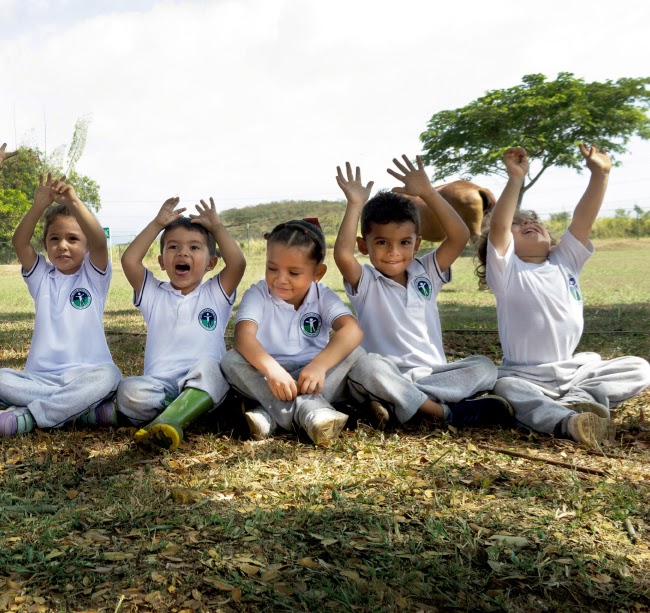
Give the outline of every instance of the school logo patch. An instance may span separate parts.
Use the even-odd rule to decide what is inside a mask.
[[[217,324],[217,316],[214,310],[207,308],[201,311],[198,318],[201,326],[206,330],[211,331],[215,329]]]
[[[89,291],[84,288],[75,288],[71,293],[69,299],[72,306],[77,309],[81,310],[85,309],[89,307],[92,301],[92,297]]]
[[[431,299],[432,291],[432,286],[430,280],[426,277],[416,277],[413,282],[414,286],[420,295],[429,301]]]
[[[316,313],[306,313],[301,319],[300,323],[303,334],[309,337],[317,337],[321,329],[322,324],[322,320],[320,315]]]
[[[580,295],[579,288],[577,280],[573,275],[569,274],[568,277],[568,282],[569,290],[571,294],[576,301],[581,301],[581,297]]]

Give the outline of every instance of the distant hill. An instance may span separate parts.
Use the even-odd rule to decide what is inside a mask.
[[[345,211],[345,201],[280,201],[246,207],[229,209],[220,212],[220,216],[231,234],[238,241],[245,240],[248,236],[252,239],[262,239],[264,233],[269,231],[279,223],[293,219],[300,219],[317,216],[325,235],[336,235]]]

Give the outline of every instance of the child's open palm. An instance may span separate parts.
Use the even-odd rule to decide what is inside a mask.
[[[166,227],[175,220],[182,216],[182,214],[186,209],[185,207],[177,209],[176,208],[179,202],[179,197],[173,197],[166,200],[163,204],[154,221],[162,227]]]
[[[387,169],[387,172],[400,181],[404,183],[404,187],[396,187],[392,189],[393,192],[411,196],[416,196],[423,197],[432,190],[432,186],[429,177],[427,176],[421,156],[416,156],[417,169],[406,155],[402,155],[403,165],[396,157],[392,161],[403,174],[401,175],[393,169]]]
[[[54,202],[54,195],[52,189],[53,180],[49,172],[45,181],[43,175],[39,175],[39,185],[36,190],[34,196],[34,207],[43,211]]]
[[[369,198],[374,182],[370,181],[365,187],[361,180],[361,174],[360,167],[356,167],[355,175],[353,176],[351,164],[346,161],[346,170],[347,180],[343,174],[341,168],[337,165],[337,175],[336,179],[337,183],[344,193],[349,204],[364,204]]]
[[[211,232],[221,223],[221,221],[218,215],[213,198],[210,196],[210,206],[204,200],[200,200],[200,204],[195,205],[198,214],[190,214],[189,216],[194,224],[195,223],[201,225]]]

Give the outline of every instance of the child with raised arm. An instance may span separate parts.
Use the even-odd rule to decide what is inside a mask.
[[[17,155],[18,155],[18,151],[11,152],[7,152],[6,149],[7,145],[8,144],[4,143],[0,147],[0,166],[2,166],[3,162],[8,159]]]
[[[533,211],[517,211],[518,195],[530,166],[523,148],[509,148],[503,156],[509,179],[494,209],[479,243],[479,278],[486,282],[496,297],[499,334],[504,356],[494,392],[506,397],[514,409],[516,419],[526,427],[539,432],[572,439],[590,446],[597,446],[613,432],[609,409],[639,393],[650,384],[650,366],[645,360],[635,357],[625,357],[604,361],[595,353],[574,353],[583,331],[583,302],[579,282],[580,271],[594,250],[589,237],[605,195],[611,164],[605,153],[581,144],[580,149],[591,175],[587,189],[577,205],[570,226],[557,245]]]
[[[388,172],[405,185],[388,192],[381,192],[368,201],[373,183],[363,186],[359,167],[353,176],[350,164],[346,163],[346,175],[338,168],[337,181],[347,199],[347,209],[336,240],[334,256],[345,282],[346,293],[355,309],[364,335],[362,346],[368,353],[355,364],[349,376],[352,387],[359,395],[359,399],[368,398],[377,426],[384,427],[391,411],[400,423],[406,423],[417,414],[437,422],[448,422],[455,426],[473,426],[511,423],[511,409],[503,399],[493,396],[473,397],[478,393],[491,390],[496,379],[496,366],[485,356],[472,356],[456,362],[447,363],[442,343],[441,327],[436,301],[439,291],[451,278],[451,266],[461,253],[469,237],[469,230],[454,210],[432,187],[418,155],[417,168],[403,155],[403,162],[393,160],[401,174],[390,168]],[[437,217],[447,236],[436,250],[420,258],[416,257],[421,242],[418,210],[414,203],[402,194],[421,198]],[[355,243],[361,253],[370,257],[370,264],[362,266],[355,257]],[[357,239],[357,226],[361,219],[361,237]]]
[[[235,349],[229,352],[222,361],[223,371],[233,387],[246,397],[258,402],[259,406],[245,414],[253,438],[259,440],[270,437],[278,426],[286,430],[301,427],[315,444],[325,444],[338,436],[349,416],[333,409],[331,403],[345,398],[347,394],[347,375],[351,366],[364,352],[358,347],[362,334],[355,319],[336,293],[320,282],[327,269],[324,263],[326,252],[325,238],[319,226],[305,220],[293,220],[278,225],[268,234],[265,279],[250,287],[243,296],[235,321]]]
[[[123,271],[134,290],[134,304],[141,311],[147,325],[144,376],[124,378],[118,390],[118,407],[134,424],[145,426],[134,434],[137,441],[172,451],[182,442],[184,428],[201,415],[217,407],[224,401],[229,388],[218,363],[225,353],[224,333],[246,265],[244,255],[219,218],[212,197],[209,205],[202,200],[196,206],[198,213],[183,217],[184,208],[176,208],[180,198],[170,198],[165,202],[156,216],[132,242],[122,256]],[[142,262],[149,249],[161,230],[159,264],[168,276],[169,282],[158,281]],[[221,272],[203,283],[203,276],[217,265],[217,245],[225,264]]]
[[[45,182],[41,175],[33,204],[15,230],[12,243],[22,267],[22,274],[35,304],[34,332],[24,371],[0,369],[0,405],[6,408],[0,412],[0,436],[9,436],[33,430],[35,426],[43,428],[55,428],[80,417],[80,423],[108,426],[117,424],[117,416],[110,398],[115,394],[121,375],[113,361],[106,342],[103,324],[103,312],[112,272],[104,231],[96,219],[77,196],[72,186],[65,183],[63,179],[53,181],[49,173]],[[43,212],[45,216],[43,242],[49,262],[35,251],[30,242]]]

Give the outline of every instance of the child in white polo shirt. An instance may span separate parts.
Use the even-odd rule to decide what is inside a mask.
[[[235,349],[229,352],[222,361],[222,368],[231,385],[244,396],[255,400],[261,405],[245,414],[253,438],[259,440],[272,436],[277,426],[290,431],[295,425],[301,427],[316,444],[325,444],[339,435],[349,416],[332,409],[331,402],[344,399],[347,393],[347,375],[351,366],[364,352],[358,347],[362,334],[355,319],[336,293],[319,282],[327,270],[324,260],[326,252],[325,238],[319,226],[305,220],[292,220],[275,227],[267,237],[267,246],[265,279],[252,286],[245,292],[236,316]]]
[[[504,396],[513,406],[516,419],[527,428],[540,432],[571,439],[589,446],[597,446],[613,433],[609,409],[638,394],[650,384],[650,366],[645,359],[629,356],[604,361],[599,355],[589,352],[574,354],[583,330],[583,302],[579,282],[580,271],[595,249],[589,237],[605,195],[611,164],[609,157],[595,148],[580,145],[580,150],[591,173],[589,184],[575,210],[570,226],[557,245],[533,212],[517,211],[518,195],[530,166],[524,149],[514,148],[505,151],[504,160],[508,174],[508,182],[493,211],[479,242],[478,257],[481,264],[477,270],[480,280],[488,285],[496,297],[499,334],[504,356],[494,391]]]
[[[135,433],[135,440],[172,451],[177,448],[183,438],[183,428],[200,416],[224,402],[229,387],[218,364],[225,352],[224,333],[246,264],[244,255],[219,218],[212,197],[209,205],[202,200],[196,207],[199,214],[182,217],[185,208],[176,209],[180,198],[170,198],[165,202],[155,218],[132,242],[122,256],[122,265],[126,276],[134,291],[134,304],[143,314],[147,327],[144,376],[125,378],[120,385],[117,398],[119,410],[137,425],[146,425]],[[161,230],[159,264],[169,277],[169,282],[158,281],[143,265],[143,258]],[[226,265],[219,274],[202,283],[204,275],[217,265],[217,244]]]
[[[496,366],[485,356],[473,356],[447,364],[442,343],[441,329],[436,300],[441,287],[451,279],[451,265],[463,251],[470,233],[455,211],[432,187],[418,155],[417,168],[403,155],[403,163],[395,159],[394,163],[403,175],[389,168],[389,173],[405,184],[391,192],[381,192],[368,201],[373,183],[363,186],[359,167],[353,175],[350,163],[346,164],[347,176],[338,168],[337,181],[347,198],[347,209],[337,237],[334,253],[335,260],[343,275],[347,294],[356,311],[364,335],[362,347],[369,353],[356,363],[349,375],[350,382],[361,398],[371,399],[370,406],[377,427],[384,427],[392,412],[400,423],[406,423],[417,414],[435,422],[448,422],[455,426],[475,426],[510,423],[513,415],[507,402],[495,396],[473,397],[492,388],[496,379]],[[421,241],[419,214],[413,201],[401,194],[421,198],[436,216],[447,235],[437,249],[420,259],[416,255]],[[355,257],[355,243],[370,259],[370,265],[361,265]],[[357,226],[361,217],[361,238],[356,239]]]
[[[107,426],[117,424],[117,417],[110,398],[115,394],[121,375],[111,358],[103,329],[103,311],[112,271],[104,232],[97,220],[77,196],[73,187],[48,175],[45,183],[41,175],[32,206],[18,225],[13,236],[13,244],[22,268],[22,274],[35,304],[34,332],[24,371],[0,369],[0,405],[6,408],[0,412],[0,437],[31,431],[36,425],[43,428],[54,428],[76,419],[81,423]],[[35,251],[30,242],[38,222],[45,211],[45,220],[43,241],[49,262]]]

